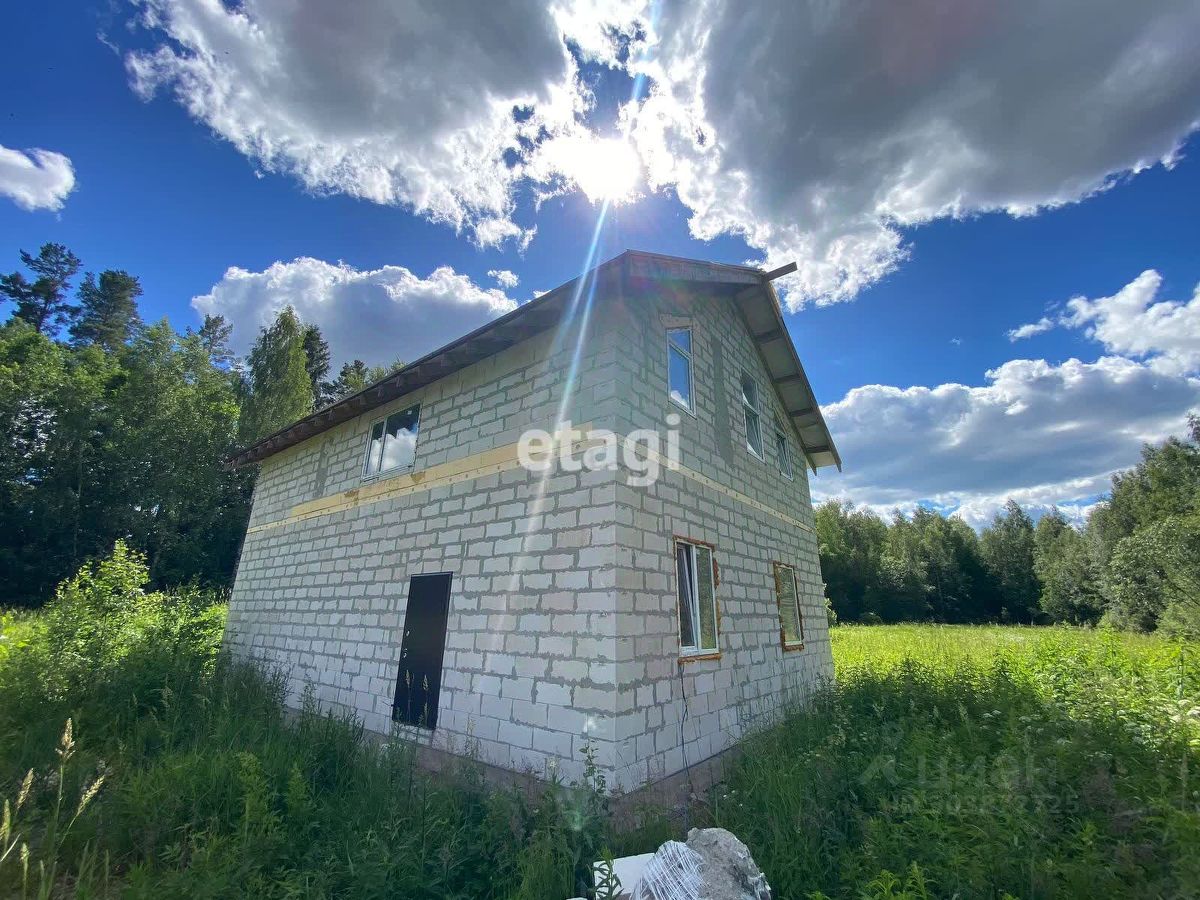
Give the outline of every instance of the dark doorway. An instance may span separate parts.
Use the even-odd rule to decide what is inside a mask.
[[[411,577],[405,617],[399,668],[392,720],[431,729],[436,728],[452,575],[448,572],[430,575],[419,575]]]

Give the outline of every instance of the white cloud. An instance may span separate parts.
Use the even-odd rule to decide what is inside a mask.
[[[621,66],[621,49],[628,46],[636,38],[647,12],[648,3],[643,0],[564,0],[549,5],[562,35],[576,47],[585,58],[615,69]]]
[[[493,269],[488,271],[488,277],[493,279],[504,289],[512,289],[519,285],[519,277],[514,273],[506,269]]]
[[[1016,216],[1079,200],[1112,185],[1116,176],[1175,161],[1183,140],[1200,122],[1200,6],[1189,0],[1048,0],[891,3],[828,2],[756,4],[751,15],[741,3],[709,1],[668,4],[651,32],[657,39],[639,66],[653,81],[647,100],[624,115],[654,187],[672,187],[692,213],[691,230],[699,239],[738,233],[772,265],[796,259],[801,268],[786,280],[789,304],[845,300],[898,265],[907,253],[900,228],[997,209]]]
[[[731,0],[624,0],[505,0],[481,5],[427,0],[371,0],[335,14],[322,0],[138,0],[155,47],[126,55],[134,87],[145,97],[163,90],[265,170],[289,173],[316,192],[341,192],[375,202],[408,205],[419,215],[465,230],[478,244],[528,243],[533,228],[515,221],[515,197],[526,190],[532,199],[576,188],[591,196],[635,196],[639,185],[673,191],[690,213],[690,230],[701,239],[740,234],[771,266],[796,259],[800,271],[780,282],[790,305],[843,301],[890,272],[909,252],[902,229],[938,219],[1000,209],[1016,216],[1079,200],[1149,166],[1174,164],[1184,138],[1200,124],[1200,8],[1193,0],[1038,0],[889,3],[860,0],[772,0],[747,10]],[[623,107],[616,123],[592,121],[597,106],[574,55],[602,67],[645,75],[646,97]]]
[[[904,389],[876,384],[857,388],[823,410],[846,466],[843,474],[822,472],[812,483],[816,498],[841,497],[885,511],[896,505],[906,509],[923,500],[953,510],[974,526],[985,524],[1009,496],[1035,509],[1086,504],[1109,488],[1110,474],[1135,463],[1142,443],[1183,431],[1187,414],[1200,406],[1200,379],[1157,371],[1151,365],[1117,357],[1104,357],[1091,364],[1072,359],[1056,366],[1042,360],[1013,360],[987,373],[984,386],[952,384]]]
[[[236,352],[245,353],[261,327],[270,323],[281,309],[291,304],[302,320],[319,326],[330,345],[335,366],[357,357],[371,364],[385,364],[401,359],[409,363],[518,305],[498,289],[485,289],[448,267],[439,267],[423,279],[402,266],[387,266],[374,270],[359,270],[345,264],[334,264],[303,256],[290,262],[277,262],[259,273],[232,266],[208,293],[191,300],[199,314],[223,315],[234,324],[233,343]]]
[[[552,11],[537,0],[510,0],[480,4],[379,0],[356,4],[351,12],[318,0],[248,0],[235,6],[215,0],[141,0],[143,23],[161,43],[153,50],[132,52],[125,57],[134,87],[143,98],[168,89],[189,112],[266,170],[291,174],[313,191],[343,193],[384,204],[403,204],[429,219],[467,230],[481,245],[522,238],[525,231],[512,220],[514,187],[522,178],[524,157],[539,134],[570,131],[581,108],[573,61],[562,40]]]
[[[1148,269],[1111,296],[1090,299],[1077,296],[1066,303],[1064,311],[1007,332],[1013,342],[1058,327],[1082,329],[1108,353],[1092,364],[1073,359],[1056,366],[1042,360],[1013,360],[986,374],[987,385],[980,387],[951,384],[903,389],[875,384],[856,389],[825,411],[847,467],[846,475],[822,477],[813,486],[821,497],[842,496],[886,514],[893,506],[909,511],[920,501],[931,502],[977,526],[985,525],[1010,496],[1037,514],[1057,504],[1068,516],[1080,521],[1110,487],[1111,473],[1135,464],[1140,444],[1184,431],[1186,415],[1200,406],[1200,286],[1188,302],[1159,300],[1162,276]]]
[[[11,149],[0,145],[0,194],[9,197],[21,208],[32,211],[38,209],[59,210],[75,185],[75,175],[71,160],[61,153],[40,149],[22,151]]]
[[[1010,342],[1015,342],[1019,340],[1026,339],[1047,332],[1055,327],[1056,322],[1048,317],[1043,317],[1036,322],[1024,324],[1014,329],[1009,330],[1006,334]]]
[[[1088,337],[1101,343],[1107,352],[1149,359],[1152,366],[1164,372],[1177,373],[1200,371],[1200,284],[1195,288],[1191,300],[1185,303],[1156,299],[1162,283],[1162,276],[1154,270],[1146,270],[1114,295],[1093,300],[1077,297],[1068,301],[1067,310],[1061,321],[1065,326],[1085,329]]]
[[[1113,295],[1092,300],[1079,296],[1066,302],[1066,310],[1055,318],[1043,317],[1037,323],[1026,324],[1006,332],[1011,342],[1045,332],[1055,327],[1083,329],[1087,337],[1103,345],[1105,352],[1147,360],[1156,370],[1177,374],[1200,372],[1200,284],[1195,288],[1191,300],[1186,302],[1157,299],[1163,278],[1156,270],[1148,269]]]

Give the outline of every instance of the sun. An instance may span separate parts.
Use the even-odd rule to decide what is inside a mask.
[[[607,202],[614,204],[626,203],[636,199],[641,178],[641,162],[635,150],[626,140],[619,138],[596,138],[577,141],[571,152],[569,172],[576,184],[592,203]]]

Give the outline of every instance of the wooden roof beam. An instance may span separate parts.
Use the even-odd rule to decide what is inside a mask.
[[[769,282],[797,271],[799,265],[794,261],[765,273],[763,277],[765,281]]]

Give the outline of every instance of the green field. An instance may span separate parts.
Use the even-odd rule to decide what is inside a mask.
[[[1086,897],[1105,896],[1200,896],[1200,671],[1194,648],[1157,638],[1068,628],[899,625],[837,628],[833,636],[839,686],[806,713],[755,739],[715,808],[715,819],[744,838],[782,896],[800,898],[817,889],[834,896]]]
[[[682,827],[650,813],[638,830],[612,828],[598,785],[553,788],[537,801],[486,788],[470,764],[432,779],[420,773],[406,749],[374,747],[352,722],[324,718],[311,709],[292,722],[280,715],[281,683],[246,667],[227,664],[216,653],[224,611],[197,598],[142,594],[128,565],[97,575],[39,616],[3,619],[0,635],[0,793],[9,803],[0,839],[0,896],[264,897],[561,898],[573,896],[586,863],[603,852],[644,852]],[[839,686],[751,741],[722,786],[691,809],[690,823],[727,826],[746,841],[780,897],[1200,897],[1200,673],[1194,647],[1154,638],[1076,629],[901,625],[837,628],[833,636]]]

